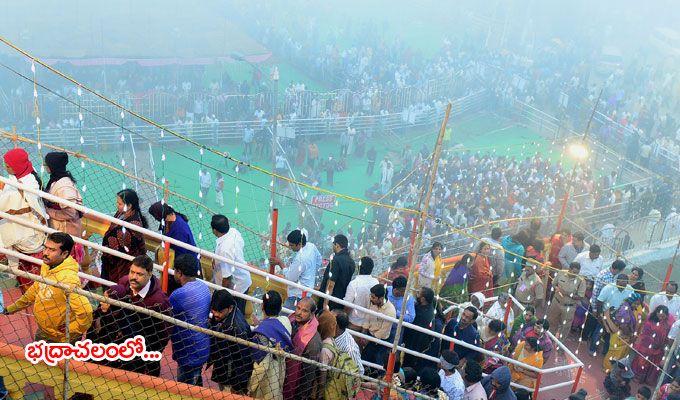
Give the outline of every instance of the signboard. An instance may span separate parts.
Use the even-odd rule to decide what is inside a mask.
[[[335,206],[336,198],[334,195],[316,195],[311,198],[312,205],[324,209],[331,209]]]

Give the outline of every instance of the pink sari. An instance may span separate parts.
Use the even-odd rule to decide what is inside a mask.
[[[674,318],[670,315],[665,321],[657,323],[647,319],[639,336],[633,347],[639,354],[636,355],[631,366],[634,373],[641,383],[652,385],[656,384],[659,376],[664,354],[664,346],[670,329],[674,322]],[[639,355],[642,354],[646,359]]]

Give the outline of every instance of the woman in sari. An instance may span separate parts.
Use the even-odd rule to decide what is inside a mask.
[[[507,356],[509,351],[510,343],[504,333],[506,328],[505,324],[501,321],[497,319],[493,319],[487,324],[480,327],[479,333],[482,346],[485,349],[504,356]],[[502,365],[501,360],[496,357],[487,356],[484,361],[483,366],[483,372],[489,374],[498,367]]]
[[[441,253],[444,246],[439,242],[434,242],[429,252],[423,256],[421,260],[418,278],[418,287],[424,287],[431,288],[437,292],[440,286],[440,276],[442,264]]]
[[[482,292],[487,297],[493,296],[493,274],[491,268],[489,257],[491,249],[490,245],[485,242],[480,242],[477,248],[477,251],[472,263],[470,270],[468,284],[468,293]]]
[[[540,319],[532,323],[527,324],[524,328],[518,331],[513,338],[513,343],[518,343],[532,337],[537,339],[542,349],[543,360],[548,361],[553,351],[554,347],[553,343],[547,333],[550,327],[548,320],[544,319]]]
[[[667,336],[674,321],[673,317],[669,315],[667,306],[660,305],[651,313],[644,325],[640,335],[635,343],[634,348],[637,353],[632,364],[632,369],[640,383],[653,385],[657,382],[664,353],[664,347]]]
[[[543,359],[542,350],[536,338],[528,338],[527,340],[519,343],[515,349],[513,355],[513,359],[538,368],[542,368],[544,362]],[[509,366],[511,373],[512,381],[518,384],[528,387],[533,388],[536,382],[537,373],[512,364]]]
[[[451,301],[457,304],[463,303],[468,300],[467,282],[468,274],[468,267],[473,257],[469,254],[465,254],[461,258],[453,267],[449,273],[444,285],[441,290],[440,297]]]
[[[146,253],[144,237],[142,233],[112,223],[103,238],[103,245],[117,251],[133,256],[142,255]],[[141,227],[148,228],[148,224],[146,219],[142,214],[139,204],[139,198],[136,192],[130,189],[125,189],[117,193],[116,200],[117,210],[114,216],[116,218]],[[123,277],[128,275],[130,267],[130,261],[105,253],[101,255],[102,267],[101,277],[117,283]]]
[[[641,300],[640,296],[634,293],[620,305],[617,310],[610,309],[605,312],[605,320],[604,327],[610,334],[610,343],[609,350],[605,356],[603,362],[604,369],[608,372],[612,369],[612,360],[618,360],[622,359],[628,355],[629,349],[628,345],[633,342],[636,331],[637,322],[635,312],[638,307]]]
[[[524,312],[514,319],[513,324],[512,322],[511,339],[519,331],[523,330],[527,326],[532,325],[536,321],[535,312],[535,308],[532,306],[526,306]]]

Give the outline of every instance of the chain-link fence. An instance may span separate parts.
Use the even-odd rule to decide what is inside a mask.
[[[42,277],[2,265],[0,269],[11,277],[21,276],[36,282],[21,298],[11,298],[16,294],[6,290],[8,316],[1,317],[0,374],[13,399],[32,392],[52,392],[58,399],[84,395],[88,398],[223,398],[234,399],[241,395],[262,399],[299,398],[348,398],[377,391],[388,383],[360,374],[353,360],[331,340],[335,334],[336,317],[328,312],[313,320],[313,332],[308,326],[279,315],[282,301],[273,291],[263,307],[268,315],[252,330],[231,296],[224,291],[211,292],[206,284],[192,279],[168,297],[159,288],[158,279],[140,269],[136,280],[116,285],[110,282],[103,282],[106,289],[103,295],[78,288],[77,269],[68,269],[68,258],[56,272],[44,273]],[[138,291],[146,278],[150,287],[141,298]],[[394,392],[408,394],[404,388],[393,387]],[[425,389],[413,385],[412,389],[425,393]],[[425,395],[409,392],[419,398],[431,398]]]

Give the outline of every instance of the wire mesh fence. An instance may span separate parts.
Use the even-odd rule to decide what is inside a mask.
[[[280,316],[282,300],[275,292],[269,292],[262,305],[266,315],[252,330],[232,297],[224,290],[211,293],[207,285],[196,280],[183,281],[182,288],[168,296],[161,291],[158,279],[142,268],[131,267],[140,274],[116,285],[107,281],[104,295],[80,289],[76,268],[67,268],[74,261],[68,258],[52,270],[43,265],[42,278],[1,264],[0,268],[10,280],[20,275],[36,282],[21,298],[10,290],[4,290],[9,316],[1,317],[0,330],[2,334],[0,374],[11,395],[16,396],[30,390],[30,384],[40,384],[59,398],[67,398],[78,393],[95,398],[164,398],[184,397],[197,398],[238,398],[226,394],[244,395],[259,399],[304,398],[355,398],[363,387],[378,388],[389,385],[385,382],[359,374],[355,362],[335,344],[336,316],[328,312],[308,321]],[[149,286],[141,296],[145,279]],[[406,393],[405,389],[393,387],[396,392]],[[421,399],[430,397],[410,392]]]

